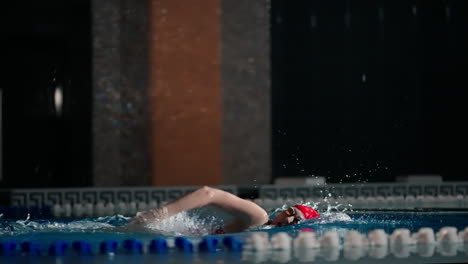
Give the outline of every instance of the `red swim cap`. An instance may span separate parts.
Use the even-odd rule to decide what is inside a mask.
[[[320,214],[317,212],[312,208],[307,206],[299,205],[295,205],[294,207],[300,210],[306,219],[312,219],[320,217]]]

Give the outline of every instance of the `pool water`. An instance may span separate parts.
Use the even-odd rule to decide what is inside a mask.
[[[206,212],[196,212],[180,214],[169,219],[160,225],[147,228],[128,228],[126,224],[130,218],[122,216],[117,216],[81,219],[60,219],[56,220],[38,219],[26,219],[22,220],[0,219],[0,242],[13,240],[19,244],[26,241],[32,241],[47,245],[55,241],[61,240],[69,242],[83,240],[91,243],[97,255],[99,244],[105,240],[116,240],[120,242],[129,239],[138,239],[146,246],[150,240],[160,236],[168,240],[168,246],[173,247],[175,237],[186,237],[195,244],[207,235],[211,235],[214,227],[219,225],[226,220],[224,216],[216,218],[211,216]],[[336,232],[342,240],[348,230],[355,230],[365,235],[374,229],[383,229],[390,235],[396,228],[407,228],[413,233],[424,227],[431,227],[436,233],[441,227],[452,226],[462,231],[468,224],[468,211],[376,211],[330,212],[323,213],[319,219],[305,221],[295,225],[276,228],[265,226],[230,235],[233,235],[243,241],[256,232],[266,232],[271,236],[280,232],[285,232],[293,238],[305,229],[316,232],[318,238],[330,230]],[[331,249],[335,252],[319,252],[315,249],[307,251],[301,256],[292,251],[271,251],[265,252],[253,251],[234,254],[221,248],[218,252],[209,254],[195,253],[188,254],[172,249],[168,254],[159,256],[146,254],[140,255],[123,254],[108,256],[80,257],[83,262],[96,263],[107,261],[127,263],[132,262],[152,262],[157,259],[167,263],[178,263],[186,261],[203,263],[234,262],[244,261],[255,262],[306,262],[329,261],[334,260],[343,262],[355,260],[343,249]],[[468,245],[458,245],[454,256],[434,248],[429,261],[427,257],[422,257],[416,254],[417,250],[412,249],[404,258],[400,255],[387,252],[382,260],[372,258],[367,249],[356,256],[362,263],[380,261],[392,262],[396,260],[410,263],[451,262],[468,261]],[[14,257],[0,257],[0,263],[2,258],[8,258],[19,262],[28,260],[30,256],[18,256]],[[41,261],[46,261],[52,257],[43,257]],[[216,235],[220,240],[227,235]],[[44,256],[48,247],[44,246]]]

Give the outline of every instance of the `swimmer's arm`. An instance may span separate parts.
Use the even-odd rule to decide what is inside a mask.
[[[145,214],[151,218],[151,215],[155,215],[153,219],[158,218],[166,218],[184,211],[209,205],[214,205],[227,212],[233,215],[235,219],[224,227],[225,232],[236,232],[244,230],[248,228],[263,225],[268,221],[268,214],[260,207],[254,203],[240,198],[230,193],[218,189],[205,186],[174,201],[155,211],[151,210],[140,214]],[[139,215],[137,215],[137,219],[131,222],[138,222]],[[144,222],[151,221],[151,219],[145,219]]]

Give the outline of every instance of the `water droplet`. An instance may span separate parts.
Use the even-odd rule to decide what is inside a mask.
[[[314,15],[312,15],[310,20],[311,26],[311,28],[316,28],[317,26],[317,17]]]
[[[278,15],[275,19],[277,24],[281,24],[283,20],[282,21],[282,17]]]
[[[349,28],[351,24],[351,15],[350,13],[346,13],[345,15],[345,19],[344,17],[346,27],[347,27]]]
[[[379,13],[378,15],[381,22],[382,21],[384,20],[384,11],[382,7],[380,7],[378,11]]]
[[[412,9],[412,13],[415,17],[417,15],[417,11],[418,11],[416,6],[414,5],[413,5]]]

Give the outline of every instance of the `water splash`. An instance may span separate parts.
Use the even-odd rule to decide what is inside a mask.
[[[322,213],[320,218],[319,218],[313,223],[320,224],[330,223],[343,222],[349,222],[354,221],[348,214],[341,212],[326,212]]]
[[[166,219],[159,222],[148,225],[147,228],[157,233],[165,235],[172,235],[176,236],[179,235],[192,236],[207,235],[212,234],[216,228],[222,227],[223,220],[212,215],[210,216],[203,216],[198,213],[183,212]]]
[[[108,217],[92,218],[83,219],[71,221],[43,220],[36,220],[32,221],[29,216],[24,220],[15,220],[17,221],[9,220],[0,222],[0,235],[16,235],[33,232],[84,232],[107,231],[111,231],[120,226],[128,222],[129,218],[120,215]]]

